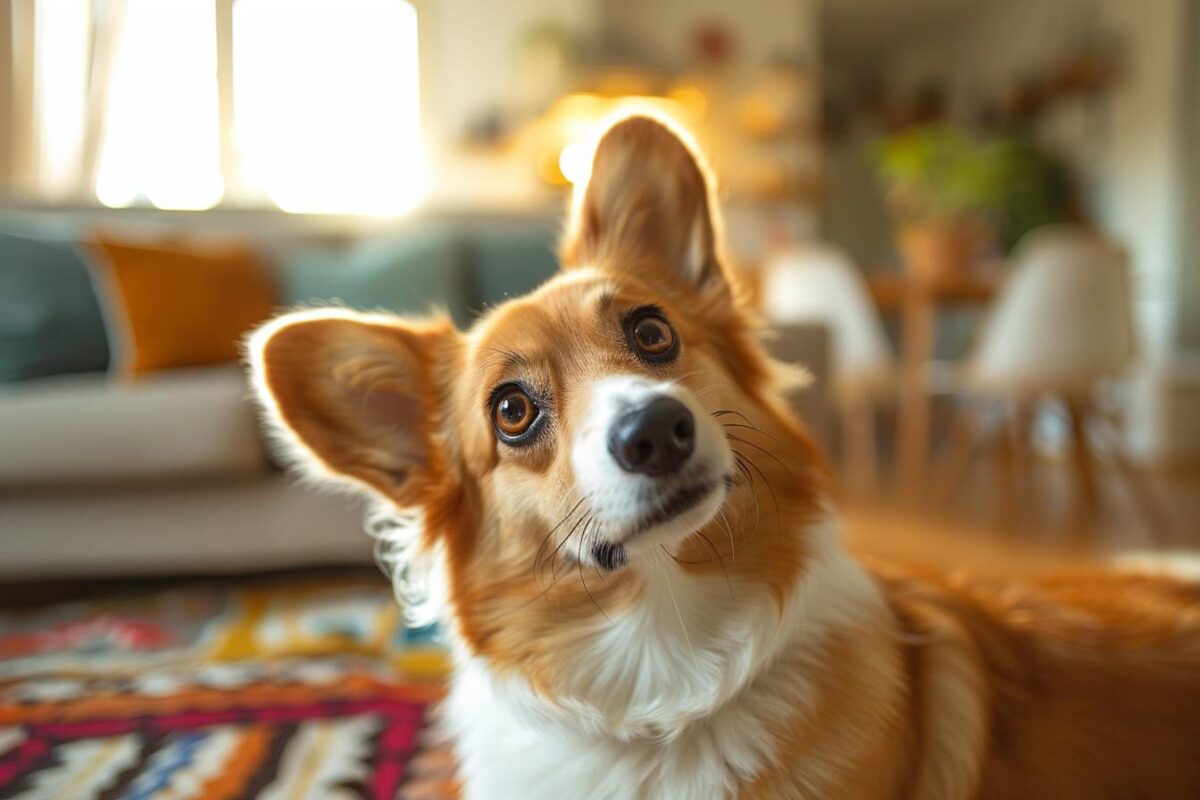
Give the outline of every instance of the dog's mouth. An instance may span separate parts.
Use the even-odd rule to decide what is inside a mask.
[[[667,525],[694,510],[720,490],[732,484],[732,476],[720,480],[710,478],[688,482],[668,490],[648,503],[648,508],[630,525],[617,541],[600,541],[592,547],[592,557],[599,567],[610,572],[628,564],[628,545],[648,533]]]

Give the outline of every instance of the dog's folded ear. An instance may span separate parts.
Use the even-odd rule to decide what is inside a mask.
[[[582,266],[647,275],[648,270],[657,282],[686,289],[726,289],[719,259],[720,226],[710,171],[682,133],[664,121],[640,115],[625,118],[608,129],[597,143],[591,174],[585,186],[578,187],[562,250],[562,263],[568,268]]]
[[[458,333],[448,321],[439,319],[410,323],[379,315],[362,315],[336,308],[287,314],[268,323],[249,337],[249,356],[252,381],[267,423],[296,465],[315,477],[367,486],[402,506],[420,506],[431,485],[445,479],[446,455],[439,449],[442,401],[460,349]]]

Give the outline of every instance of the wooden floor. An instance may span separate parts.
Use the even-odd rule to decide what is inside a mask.
[[[842,500],[847,541],[856,552],[892,559],[950,567],[992,568],[1005,569],[1102,562],[1149,553],[1189,553],[1200,559],[1200,470],[1142,473],[1144,499],[1140,502],[1116,473],[1099,470],[1099,507],[1088,517],[1077,513],[1069,472],[1061,462],[1041,461],[1033,465],[1024,487],[1005,502],[998,502],[992,464],[976,463],[953,499],[942,505]],[[1156,513],[1145,512],[1146,497]]]

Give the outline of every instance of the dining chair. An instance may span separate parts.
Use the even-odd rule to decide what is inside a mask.
[[[847,486],[874,494],[880,489],[875,420],[877,404],[895,392],[895,359],[876,308],[871,299],[863,274],[846,253],[834,246],[822,243],[797,244],[779,252],[765,262],[762,288],[763,308],[767,320],[774,325],[821,324],[829,330],[831,339],[831,387],[841,424]]]
[[[1013,252],[1011,273],[985,320],[961,377],[961,392],[967,401],[953,422],[934,485],[941,501],[947,500],[959,483],[976,451],[991,444],[1000,446],[996,503],[1002,517],[1010,518],[1020,510],[1026,485],[1031,430],[1038,402],[1050,398],[1058,400],[1064,410],[1070,438],[1076,512],[1086,519],[1095,511],[1099,500],[1094,467],[1098,444],[1132,489],[1137,504],[1155,530],[1161,527],[1162,518],[1141,477],[1125,456],[1120,437],[1120,412],[1105,404],[1103,389],[1126,374],[1137,356],[1128,256],[1122,248],[1089,228],[1062,225],[1042,227],[1026,235]]]

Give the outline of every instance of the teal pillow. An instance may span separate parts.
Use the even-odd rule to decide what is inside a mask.
[[[65,241],[44,240],[0,233],[0,383],[66,373],[104,371],[109,363],[109,346],[102,316],[87,265],[74,245]]]
[[[555,274],[559,267],[556,254],[558,229],[555,223],[538,219],[487,222],[476,226],[468,233],[472,312],[479,313],[508,299],[526,294]]]
[[[384,310],[402,314],[420,314],[436,307],[446,308],[458,324],[466,324],[468,317],[463,282],[463,250],[459,241],[449,230],[431,229],[377,237],[348,248],[313,247],[294,251],[280,257],[279,273],[283,303],[289,306],[335,304],[366,311]]]

